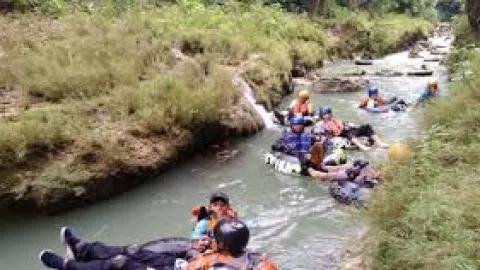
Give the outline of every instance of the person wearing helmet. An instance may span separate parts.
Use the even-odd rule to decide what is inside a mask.
[[[187,261],[192,259],[197,256],[199,252],[196,247],[196,242],[189,239],[174,237],[155,240],[142,245],[110,246],[100,242],[88,242],[80,238],[73,233],[71,229],[64,227],[61,230],[61,239],[66,249],[65,258],[50,250],[44,250],[40,252],[39,257],[44,266],[54,269],[69,270],[109,270],[113,269],[128,270],[138,270],[173,269],[177,260]]]
[[[208,207],[202,206],[192,208],[192,215],[197,218],[197,222],[193,231],[191,235],[191,239],[198,240],[205,236],[209,236],[217,222],[222,219],[228,219],[237,218],[237,213],[231,208],[228,195],[222,192],[217,191],[211,194],[209,203]]]
[[[250,234],[248,227],[242,221],[236,220],[221,220],[216,225],[213,231],[216,249],[212,252],[214,253],[201,254],[189,262],[186,268],[188,270],[224,270],[241,270],[245,269],[258,270],[275,270],[279,268],[270,260],[264,256],[258,253],[254,253],[247,250],[247,245],[249,240]]]
[[[334,118],[331,108],[326,106],[322,106],[319,110],[319,116],[320,120],[315,125],[313,130],[314,134],[319,135],[330,137],[333,136],[337,136],[344,137],[348,139],[359,148],[364,151],[370,150],[370,147],[364,144],[358,137],[368,137],[370,141],[372,141],[382,147],[388,147],[388,145],[382,142],[379,137],[375,133],[371,125],[367,124],[361,125],[357,125],[350,123],[345,123],[341,121]]]
[[[298,158],[303,161],[304,155],[308,153],[313,143],[313,137],[305,132],[304,128],[305,122],[303,116],[297,115],[290,120],[290,129],[283,132],[282,137],[275,142],[272,146],[272,150],[277,152],[281,152]]]
[[[377,87],[373,86],[369,86],[367,90],[367,96],[362,98],[361,103],[360,101],[359,107],[364,109],[370,112],[379,113],[384,112],[388,112],[389,110],[398,111],[404,111],[408,105],[407,102],[394,96],[387,101],[379,95],[379,91]]]
[[[323,166],[319,168],[309,167],[307,171],[309,176],[315,179],[331,182],[343,182],[348,181],[353,182],[363,187],[367,187],[371,188],[379,181],[377,181],[380,176],[379,171],[370,166],[368,161],[360,160],[356,160],[343,165],[331,166]]]
[[[386,106],[387,104],[383,98],[379,96],[379,92],[378,88],[374,86],[370,86],[369,88],[368,86],[367,92],[368,96],[362,98],[360,102],[359,107],[365,109],[369,111],[381,112],[385,112],[389,110],[388,106]]]
[[[427,82],[427,86],[420,96],[417,100],[416,104],[422,104],[429,100],[438,94],[438,83],[436,80],[432,79]]]
[[[293,101],[290,105],[288,110],[290,118],[291,118],[296,115],[309,116],[313,115],[313,108],[309,101],[310,97],[310,92],[307,90],[303,90],[299,92],[298,98]]]

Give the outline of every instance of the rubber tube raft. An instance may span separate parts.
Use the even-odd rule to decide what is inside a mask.
[[[137,248],[145,252],[152,252],[159,255],[159,259],[160,257],[168,267],[164,269],[176,269],[177,265],[181,263],[186,264],[190,260],[195,257],[199,254],[197,250],[193,247],[193,242],[191,239],[179,237],[172,237],[168,238],[165,238],[154,240],[139,246],[132,246],[132,248]],[[155,255],[150,255],[151,258],[155,257]]]
[[[329,185],[330,195],[338,201],[345,204],[352,204],[362,205],[369,197],[372,191],[372,188],[363,187],[355,182],[349,181],[332,181]]]
[[[348,139],[348,138],[336,136],[338,137],[333,137],[332,136],[331,141],[335,149],[339,149],[354,150],[359,148],[352,142]],[[373,141],[370,138],[366,137],[358,137],[358,138],[362,144],[369,146],[373,145]]]
[[[329,183],[329,187],[331,195],[340,202],[347,204],[355,203],[356,204],[363,204],[369,197],[373,188],[378,184],[378,176],[366,161],[361,160],[357,160],[352,163],[345,166],[346,173],[345,178],[335,179]],[[358,170],[355,176],[349,176],[353,171]]]
[[[290,124],[288,117],[288,112],[286,111],[274,111],[273,116],[272,115],[274,123],[284,126],[289,126]],[[312,126],[316,121],[315,117],[311,116],[304,116],[303,118],[305,122],[305,126]]]
[[[407,76],[431,76],[435,73],[434,72],[433,70],[414,70],[406,72]]]
[[[144,244],[140,246],[141,249],[151,251],[157,253],[186,253],[192,249],[192,240],[188,238],[178,237],[171,237],[169,238],[164,238],[151,241]]]
[[[439,57],[426,57],[425,59],[424,57],[424,62],[440,62],[441,60],[441,58]]]
[[[302,165],[299,159],[295,157],[279,152],[271,152],[264,155],[264,162],[268,165],[272,167],[277,171],[287,174],[294,175],[301,175],[302,171]],[[331,166],[345,164],[347,161],[346,155],[343,149],[339,148],[335,148],[331,153],[327,155],[323,161],[323,164]]]
[[[408,106],[407,104],[402,103],[398,103],[394,104],[380,107],[369,108],[365,108],[363,109],[371,113],[386,113],[390,111],[399,112],[403,112],[407,110]],[[388,108],[386,111],[385,108]]]
[[[356,65],[373,65],[373,60],[363,59],[357,59],[359,60],[355,60],[354,63]]]

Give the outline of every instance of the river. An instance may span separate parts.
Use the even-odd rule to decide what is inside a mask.
[[[278,173],[264,164],[262,156],[280,133],[279,128],[267,129],[252,137],[237,141],[232,146],[241,152],[236,158],[225,163],[219,163],[214,156],[199,155],[133,190],[109,200],[100,202],[68,213],[50,217],[26,217],[13,214],[3,214],[0,230],[0,268],[12,270],[43,269],[37,258],[38,252],[45,247],[63,253],[59,238],[59,230],[61,226],[67,225],[73,228],[77,234],[88,240],[99,240],[114,244],[140,243],[165,236],[188,236],[193,226],[190,214],[191,206],[205,204],[211,191],[219,189],[229,193],[233,205],[252,230],[251,247],[267,253],[284,269],[338,269],[340,253],[347,243],[365,232],[365,226],[357,210],[338,204],[329,196],[327,184],[304,177],[294,177]],[[355,108],[362,93],[315,95],[311,98],[315,105],[330,105],[339,119],[360,123],[371,123],[385,141],[390,142],[416,138],[421,135],[416,120],[422,109],[400,113],[370,114]],[[412,101],[420,92],[429,78],[403,77],[370,77],[372,84],[377,85],[386,96],[395,95]],[[408,59],[405,51],[377,61],[376,66],[400,69],[419,68],[423,63],[423,59]],[[385,149],[374,148],[369,154],[349,153],[358,156],[364,156],[379,163],[386,159]],[[348,61],[328,65],[322,72],[330,74],[353,66]],[[440,89],[445,89],[445,70],[437,63],[429,63],[439,78]],[[293,96],[285,99],[285,104],[291,100]]]

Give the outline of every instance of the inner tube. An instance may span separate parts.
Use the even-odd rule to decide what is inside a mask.
[[[407,104],[401,103],[396,103],[392,105],[391,105],[390,109],[395,112],[403,112],[407,110],[408,106]]]
[[[287,111],[283,111],[279,112],[278,111],[274,111],[273,117],[273,121],[278,124],[282,126],[289,126],[290,124],[288,118],[288,113]],[[305,125],[306,127],[311,126],[314,124],[315,124],[315,118],[312,116],[304,116]]]
[[[178,261],[188,261],[197,256],[198,256],[199,252],[193,248],[192,242],[193,241],[187,238],[175,237],[165,238],[151,241],[142,245],[138,246],[139,250],[146,251],[152,255],[148,255],[149,260],[153,260],[156,256],[150,253],[151,252],[158,255],[157,262],[161,262],[164,268],[160,269],[174,269]]]
[[[427,58],[424,58],[424,62],[439,62],[442,60],[438,57],[431,57]]]
[[[385,111],[382,107],[371,107],[369,108],[365,108],[366,111],[372,113],[384,113],[389,111]]]
[[[344,150],[341,148],[335,148],[332,152],[325,157],[322,163],[326,166],[335,166],[345,164],[347,163],[347,157]]]
[[[333,144],[336,149],[339,149],[354,150],[359,148],[348,139],[343,137],[336,136],[338,137],[332,137],[332,139],[331,139]],[[362,144],[369,146],[373,145],[372,144],[372,141],[367,137],[359,137],[358,139],[360,140]]]
[[[295,157],[279,152],[269,152],[264,157],[264,162],[272,167],[277,171],[287,174],[292,175],[301,175],[302,171],[302,165],[299,159]],[[347,157],[343,149],[337,148],[330,153],[326,155],[323,161],[323,165],[332,166],[341,165],[347,163]]]
[[[350,204],[354,203],[358,204],[362,204],[367,200],[371,193],[371,189],[362,187],[354,182],[348,181],[332,181],[329,185],[329,189],[332,196],[334,198],[338,201],[345,204]]]
[[[391,71],[385,70],[387,71],[379,71],[374,73],[373,75],[377,76],[390,77],[399,77],[404,75],[405,74],[399,71]]]
[[[414,70],[412,71],[408,71],[407,74],[409,76],[432,76],[434,72],[433,70]]]
[[[360,60],[355,60],[354,63],[356,65],[373,65],[373,60],[363,59],[358,59]]]
[[[170,238],[164,238],[156,240],[151,241],[140,246],[140,249],[149,251],[157,253],[173,253],[177,254],[188,253],[192,248],[192,240],[187,238],[177,237],[172,237]]]
[[[264,160],[266,164],[272,166],[276,170],[283,173],[294,175],[300,175],[302,171],[301,161],[296,157],[284,154],[280,152],[272,152],[265,155]]]

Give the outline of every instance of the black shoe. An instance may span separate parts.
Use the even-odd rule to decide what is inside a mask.
[[[40,252],[39,257],[39,258],[46,267],[56,269],[64,269],[65,261],[65,259],[50,250],[44,250]]]
[[[60,234],[60,238],[66,249],[66,257],[70,259],[74,259],[75,258],[76,250],[76,246],[80,241],[80,239],[76,237],[68,227],[62,227]]]
[[[273,113],[278,122],[282,125],[285,125],[285,116],[276,110],[274,110]]]

